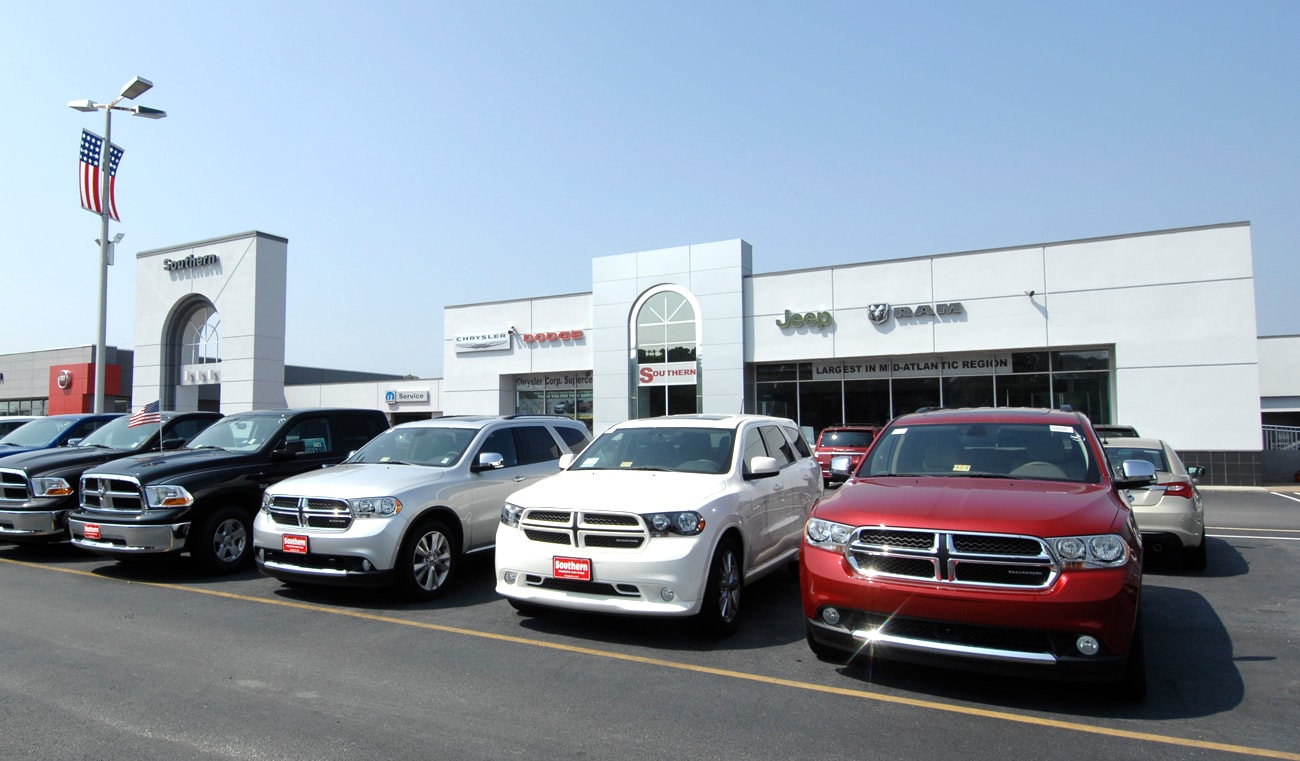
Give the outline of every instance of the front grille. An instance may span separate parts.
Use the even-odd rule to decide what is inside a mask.
[[[640,595],[639,588],[633,585],[625,584],[614,585],[609,583],[531,576],[526,577],[527,584],[550,590],[573,593],[587,594],[608,597],[636,597]]]
[[[325,529],[346,530],[351,526],[353,519],[351,509],[346,501],[338,499],[273,495],[267,510],[269,516],[277,525]]]
[[[596,511],[571,511],[552,509],[531,509],[524,511],[519,525],[528,540],[541,543],[605,549],[636,549],[642,547],[649,539],[649,534],[641,517],[637,514]]]
[[[23,471],[7,470],[0,470],[0,501],[24,502],[31,498],[27,479]]]
[[[82,476],[80,493],[82,507],[93,510],[113,511],[143,513],[146,504],[140,484],[132,478],[112,476],[98,476],[91,473]]]
[[[1043,542],[1034,536],[932,531],[878,527],[860,527],[853,534],[846,550],[847,560],[858,574],[966,585],[1034,589],[1050,588],[1060,571]]]

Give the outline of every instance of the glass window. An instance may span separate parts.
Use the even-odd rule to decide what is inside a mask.
[[[759,365],[756,369],[756,382],[765,382],[795,380],[798,378],[798,364],[777,364],[775,365]]]
[[[516,453],[515,439],[509,428],[500,428],[490,434],[484,442],[474,462],[478,463],[478,456],[485,453],[493,453],[500,454],[503,458],[503,467],[512,467],[518,464]]]
[[[792,381],[787,383],[765,383],[757,385],[757,413],[782,417],[798,420],[798,385]]]
[[[1045,372],[1049,370],[1049,354],[1045,351],[1039,352],[1016,352],[1012,354],[1012,373],[1034,373]]]
[[[1101,349],[1097,350],[1065,351],[1052,351],[1052,371],[1110,371],[1110,354],[1108,350]]]
[[[769,456],[775,458],[779,467],[783,468],[797,459],[791,446],[777,426],[765,425],[760,428],[761,435]]]
[[[959,376],[944,378],[942,383],[943,393],[943,406],[949,408],[991,406],[994,401],[994,384],[992,375],[984,376]]]
[[[892,386],[893,396],[893,410],[895,415],[910,413],[922,408],[940,406],[940,378],[895,378]]]
[[[799,422],[803,425],[811,426],[818,431],[828,426],[844,423],[843,404],[843,384],[838,381],[821,381],[799,383]]]
[[[783,428],[783,429],[794,448],[800,458],[811,457],[813,453],[807,441],[804,437],[798,430],[790,428]]]
[[[572,452],[576,454],[580,452],[586,447],[589,442],[588,437],[582,432],[576,429],[567,427],[557,427],[556,431],[569,447]]]
[[[1085,413],[1091,420],[1110,420],[1110,414],[1108,389],[1109,385],[1109,373],[1055,373],[1052,377],[1052,389],[1056,407],[1068,404],[1072,409]]]
[[[890,402],[890,382],[884,379],[844,381],[844,422],[848,424],[871,425],[882,425],[892,418]]]
[[[767,450],[762,438],[761,434],[758,428],[750,428],[745,435],[743,454],[743,471],[748,473],[750,469],[750,464],[754,457],[768,456]]]
[[[1046,372],[1037,374],[1009,375],[1000,375],[995,377],[996,393],[996,407],[1050,407],[1050,377]]]
[[[546,427],[542,426],[516,426],[511,429],[514,435],[517,461],[519,465],[524,465],[557,460],[562,452],[559,445]]]

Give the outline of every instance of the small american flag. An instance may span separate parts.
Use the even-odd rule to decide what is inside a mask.
[[[160,401],[154,401],[144,406],[137,412],[131,415],[128,423],[128,427],[133,427],[146,424],[161,424]]]
[[[102,180],[100,172],[101,159],[104,140],[100,136],[83,129],[82,135],[79,167],[80,171],[80,194],[82,207],[96,214],[103,214],[103,209],[101,196]],[[109,159],[109,176],[108,209],[109,215],[113,220],[120,221],[115,202],[115,177],[118,165],[123,154],[123,149],[115,145],[111,145]]]

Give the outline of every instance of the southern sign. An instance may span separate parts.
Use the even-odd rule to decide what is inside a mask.
[[[662,363],[637,366],[637,385],[642,387],[695,384],[697,380],[697,365],[693,362],[680,362],[676,363]]]

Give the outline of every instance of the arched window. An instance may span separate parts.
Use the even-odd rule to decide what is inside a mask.
[[[191,313],[183,329],[182,335],[181,364],[186,365],[213,363],[220,361],[220,316],[212,306],[204,306]]]
[[[635,371],[632,378],[636,403],[633,416],[640,418],[669,414],[696,413],[699,409],[698,358],[699,337],[697,305],[690,293],[675,286],[661,286],[645,293],[634,308],[631,335],[635,353]]]

